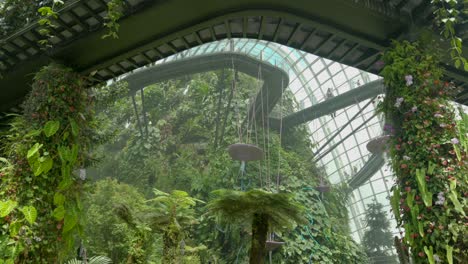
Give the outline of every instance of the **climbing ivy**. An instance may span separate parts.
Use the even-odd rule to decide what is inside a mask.
[[[0,189],[1,199],[0,257],[10,263],[54,263],[64,258],[74,245],[76,235],[82,232],[80,213],[82,209],[81,200],[82,181],[77,170],[84,164],[90,142],[89,137],[90,126],[92,119],[92,99],[87,92],[85,78],[62,66],[50,65],[40,70],[35,76],[31,91],[24,103],[24,114],[15,118],[8,133],[2,139],[1,155],[5,157],[1,160],[9,166],[2,168]]]

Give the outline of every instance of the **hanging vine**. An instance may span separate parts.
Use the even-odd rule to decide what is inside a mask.
[[[118,33],[120,26],[117,22],[124,14],[123,12],[124,10],[124,1],[122,0],[112,0],[107,3],[107,16],[105,17],[106,21],[103,25],[109,30],[106,34],[101,37],[104,39],[110,37],[115,38],[113,39],[118,39]]]
[[[435,25],[441,29],[441,35],[446,39],[450,41],[450,55],[454,64],[456,68],[462,67],[466,71],[468,71],[468,63],[467,59],[463,55],[462,38],[456,35],[455,26],[463,21],[463,15],[468,14],[468,9],[464,6],[468,4],[465,0],[463,4],[457,0],[431,0],[431,4],[435,7]]]
[[[49,40],[55,36],[52,33],[54,28],[58,27],[53,24],[53,20],[57,19],[58,17],[57,9],[65,3],[60,0],[53,0],[52,6],[43,6],[38,9],[38,13],[40,14],[40,18],[38,21],[38,23],[41,27],[38,32],[44,38],[38,41],[38,42],[44,49],[52,47]]]

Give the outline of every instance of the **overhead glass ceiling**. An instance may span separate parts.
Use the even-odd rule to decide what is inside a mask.
[[[372,81],[379,80],[378,76],[292,48],[275,43],[257,40],[243,39],[232,39],[213,42],[196,47],[156,62],[158,64],[193,56],[227,51],[243,53],[281,68],[288,73],[290,81],[288,88],[294,96],[296,103],[295,112],[324,101],[332,96],[337,96]],[[317,161],[319,166],[323,166],[326,175],[332,184],[342,183],[350,179],[368,160],[371,155],[366,149],[366,145],[369,140],[382,134],[382,118],[375,114],[375,104],[369,99],[355,104],[351,106],[310,121],[305,124],[309,129],[312,142],[317,144],[311,151],[322,157]],[[393,217],[390,211],[388,199],[393,179],[390,169],[383,167],[361,186],[353,190],[350,196],[350,221],[352,234],[356,240],[360,241],[365,229],[364,215],[367,205],[375,200],[383,204],[389,219]],[[284,117],[290,113],[283,113]],[[341,131],[338,130],[345,125]]]

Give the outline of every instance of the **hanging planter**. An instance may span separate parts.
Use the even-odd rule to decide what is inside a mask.
[[[251,144],[238,143],[234,144],[233,144],[228,147],[228,152],[232,159],[242,161],[254,161],[263,159],[263,150],[257,146]]]
[[[320,183],[319,186],[315,187],[316,190],[322,193],[329,192],[330,190],[330,186],[324,183]]]
[[[277,249],[283,245],[285,244],[285,242],[269,240],[267,241],[266,242],[265,247],[267,251],[273,251]]]
[[[386,151],[390,137],[390,135],[385,135],[381,136],[371,139],[366,146],[367,150],[373,154],[380,154]]]

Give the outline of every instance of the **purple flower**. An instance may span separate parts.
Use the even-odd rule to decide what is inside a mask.
[[[437,198],[439,199],[434,203],[437,205],[444,205],[445,201],[444,193],[443,192],[439,192]]]
[[[401,104],[404,100],[404,98],[400,97],[401,98],[397,98],[394,106],[398,108],[402,105]]]
[[[460,143],[458,139],[456,138],[452,138],[451,141],[452,144],[459,144]]]
[[[384,61],[380,60],[378,61],[374,64],[378,67],[376,68],[381,68],[385,65]]]
[[[437,113],[433,115],[435,116],[433,117],[437,118],[441,118],[444,116],[439,113]]]
[[[385,124],[383,128],[383,130],[389,133],[390,134],[394,134],[395,130],[393,126],[390,124]]]
[[[413,76],[411,75],[407,75],[405,76],[406,86],[409,86],[413,84]]]
[[[411,109],[411,110],[413,113],[417,111],[418,110],[417,106],[413,106]]]

